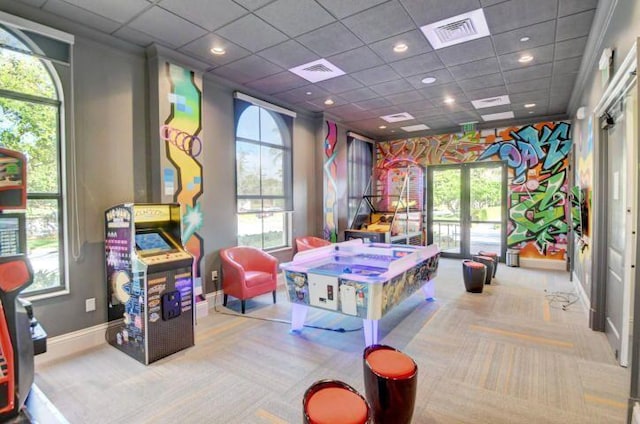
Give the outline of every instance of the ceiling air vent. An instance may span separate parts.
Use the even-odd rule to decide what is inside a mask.
[[[430,24],[421,27],[422,31],[427,38],[434,49],[438,49],[465,42],[490,35],[488,26],[482,8]]]
[[[325,59],[320,59],[315,61],[311,62],[289,69],[289,71],[313,83],[337,77],[345,74],[346,73]]]
[[[510,100],[508,95],[502,95],[504,96],[499,96],[481,99],[471,101],[472,105],[477,109],[497,106],[510,104]]]
[[[415,119],[412,115],[406,112],[405,112],[395,114],[383,116],[379,117],[387,122],[399,122],[404,121],[411,120]]]
[[[424,130],[428,130],[430,129],[427,125],[423,124],[416,124],[418,125],[407,126],[401,127],[401,129],[407,132],[411,132]]]
[[[492,121],[497,120],[512,119],[514,118],[514,114],[511,110],[507,112],[497,113],[485,115],[481,115],[482,119],[485,121]]]

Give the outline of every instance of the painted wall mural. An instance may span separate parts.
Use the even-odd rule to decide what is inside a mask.
[[[563,260],[566,251],[570,217],[569,211],[567,171],[571,147],[570,124],[565,122],[543,122],[531,125],[470,132],[462,134],[447,134],[378,143],[376,158],[376,174],[379,186],[390,164],[402,161],[423,165],[444,164],[484,161],[504,161],[508,167],[508,230],[507,243],[509,248],[519,248],[521,257],[554,259]]]
[[[338,241],[338,188],[337,184],[338,176],[338,172],[336,160],[337,152],[336,146],[338,138],[337,135],[337,124],[329,121],[325,121],[325,136],[323,148],[324,155],[323,176],[323,197],[324,201],[323,210],[323,238],[334,243]]]
[[[164,158],[162,158],[162,195],[163,201],[177,202],[181,205],[183,239],[187,250],[195,257],[194,273],[197,285],[201,282],[200,267],[203,256],[203,238],[198,234],[203,222],[203,218],[200,198],[203,192],[202,167],[202,141],[200,137],[202,126],[202,80],[192,71],[166,62],[160,76],[165,78],[165,84],[161,83],[160,102],[166,102],[160,110],[168,108],[169,112],[165,117],[161,117],[160,138],[164,143]],[[162,87],[168,87],[168,93],[162,93]]]

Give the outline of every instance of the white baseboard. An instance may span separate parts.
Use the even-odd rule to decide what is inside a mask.
[[[45,353],[35,356],[35,361],[36,367],[68,356],[89,349],[106,344],[105,335],[108,325],[106,322],[98,325],[47,339],[47,350]]]
[[[196,303],[196,319],[199,318],[203,317],[208,315],[209,308],[210,308],[208,299],[205,298],[204,300],[201,300]]]
[[[519,257],[520,267],[526,268],[541,269],[553,270],[557,270],[566,271],[566,262],[563,260],[541,259],[535,258],[527,258]]]
[[[211,309],[215,306],[221,306],[223,302],[223,298],[224,294],[222,290],[219,290],[215,292],[206,293],[205,297],[209,304],[209,308]]]
[[[589,297],[585,291],[583,286],[580,280],[574,271],[572,274],[572,281],[581,300],[585,308],[584,308],[587,319],[589,318],[590,301]]]

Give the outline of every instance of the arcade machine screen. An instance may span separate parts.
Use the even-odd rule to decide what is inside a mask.
[[[135,238],[136,248],[144,255],[152,255],[160,253],[176,251],[175,249],[167,239],[163,235],[158,232],[152,232],[136,233]]]

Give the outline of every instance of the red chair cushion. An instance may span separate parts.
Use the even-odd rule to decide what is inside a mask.
[[[478,258],[493,262],[493,258],[488,256],[482,255],[477,255],[474,257]]]
[[[463,262],[463,265],[467,267],[474,268],[485,268],[485,265],[479,262],[471,261],[465,261],[467,262]]]
[[[256,271],[245,271],[245,279],[247,287],[254,287],[259,285],[271,283],[273,279],[271,274],[266,272]]]
[[[367,408],[365,402],[361,397],[347,389],[338,387],[328,387],[318,391],[311,396],[307,403],[307,413],[312,424],[335,424],[339,423],[348,424],[362,424],[366,422],[367,418]]]
[[[487,256],[493,258],[493,257],[497,257],[497,253],[493,252],[481,251],[477,253],[480,255],[485,256]]]
[[[366,360],[371,370],[377,374],[385,377],[394,378],[405,378],[411,376],[415,373],[415,365],[412,359],[404,353],[393,350],[385,349],[380,349],[372,352],[367,355]]]

